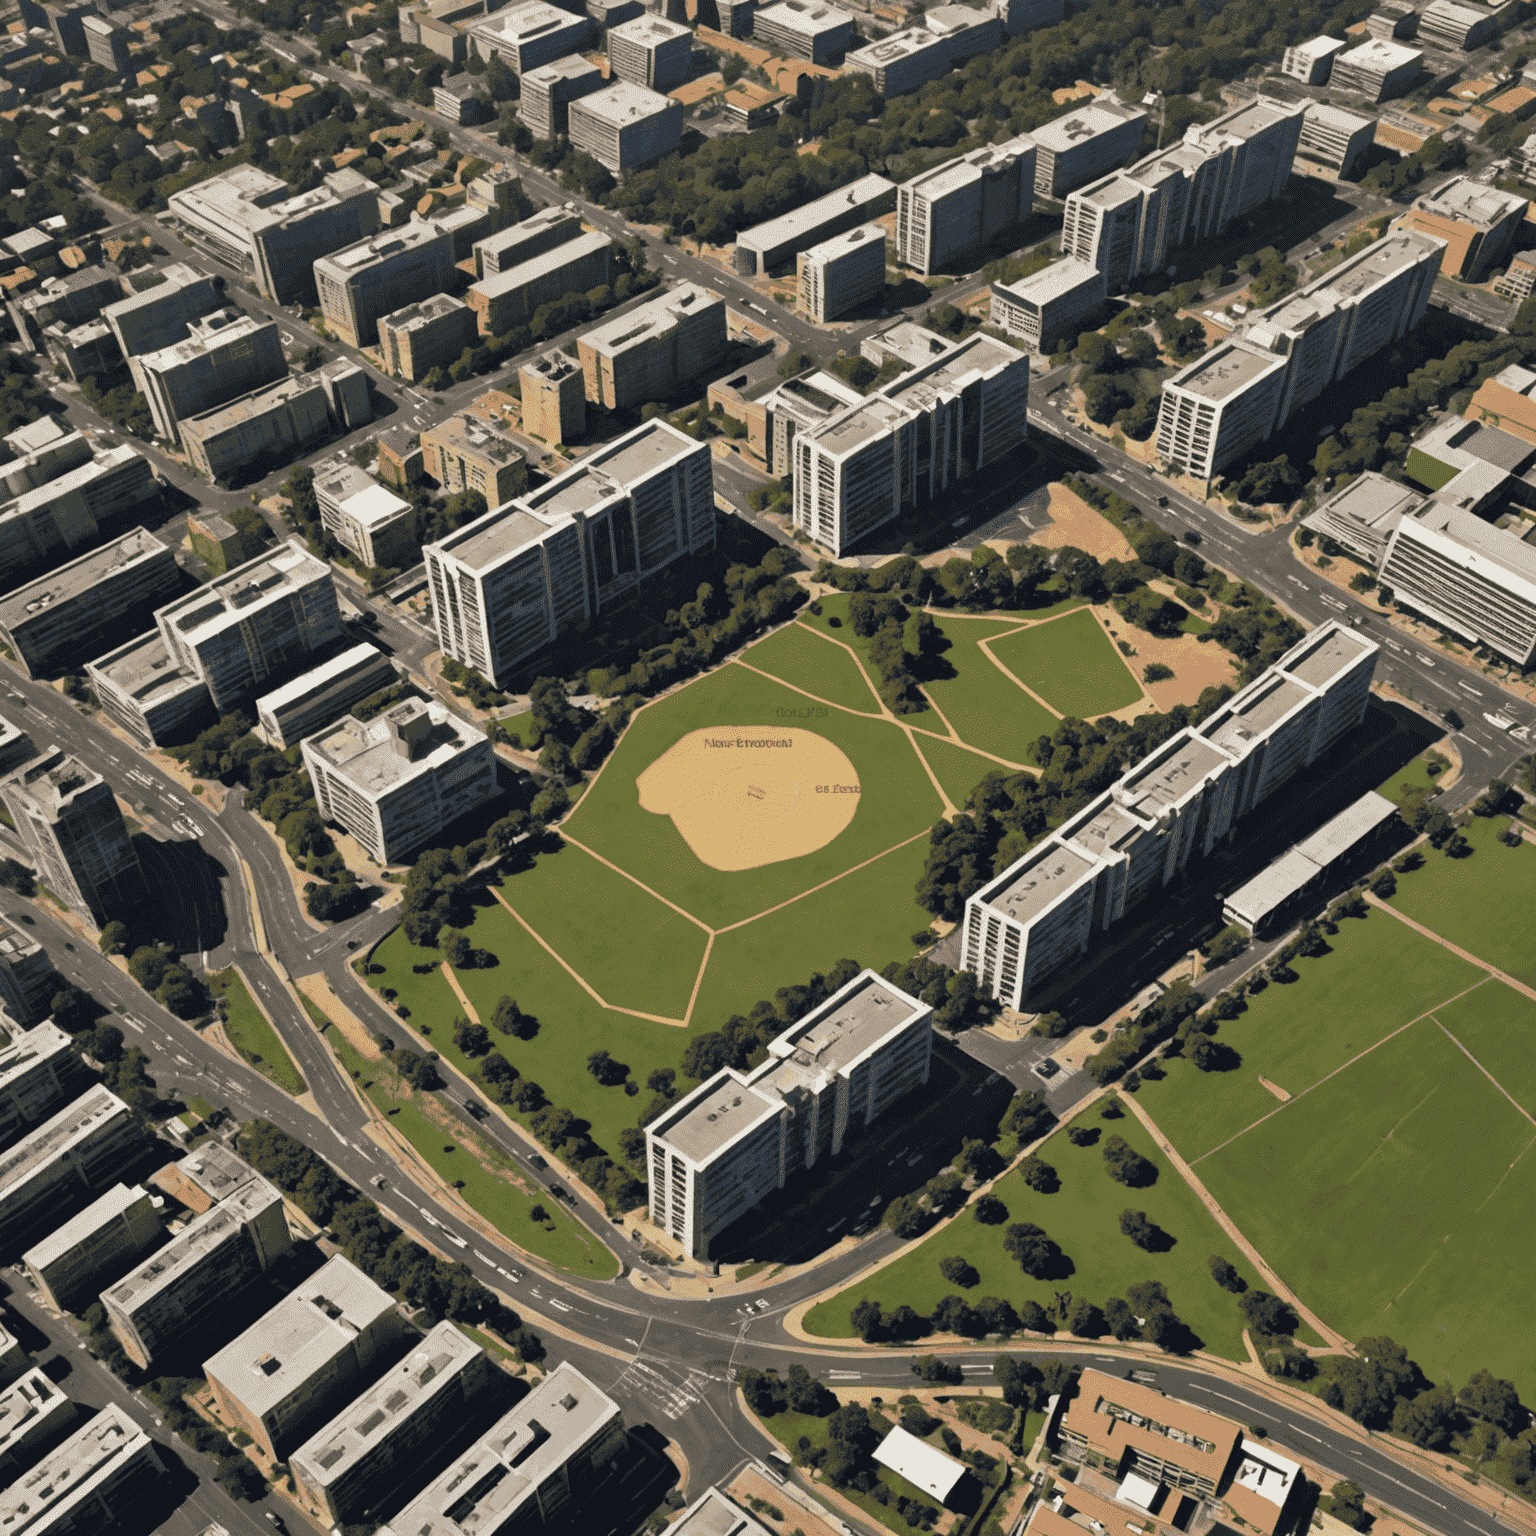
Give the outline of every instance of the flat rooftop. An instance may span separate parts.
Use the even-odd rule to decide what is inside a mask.
[[[76,1143],[93,1135],[107,1122],[129,1113],[125,1103],[98,1083],[52,1117],[34,1129],[0,1158],[0,1192],[8,1191],[20,1185]]]
[[[0,1456],[8,1455],[17,1441],[35,1430],[41,1420],[70,1401],[65,1394],[38,1367],[33,1367],[0,1393]]]
[[[322,691],[351,673],[386,659],[378,647],[363,641],[256,699],[257,712],[277,713]]]
[[[384,795],[415,778],[442,767],[488,738],[438,704],[409,699],[365,723],[349,715],[330,730],[308,739],[307,745],[354,788],[373,799]],[[419,735],[413,735],[408,744],[397,731],[404,721],[423,722]]]
[[[67,1052],[70,1046],[70,1036],[51,1022],[43,1022],[18,1033],[0,1051],[0,1089],[35,1069],[38,1064]],[[6,926],[5,933],[9,935],[15,931]],[[34,941],[30,948],[39,948]]]
[[[657,1137],[695,1163],[701,1163],[744,1134],[780,1114],[783,1106],[775,1099],[751,1087],[740,1074],[729,1068],[702,1086],[672,1113],[676,1118],[663,1117],[652,1128]]]
[[[1100,99],[1032,130],[1031,136],[1039,148],[1058,154],[1065,153],[1089,140],[1146,118],[1146,110]]]
[[[1292,678],[1266,672],[1232,699],[1207,726],[1201,728],[1202,735],[1239,757],[1247,753],[1254,739],[1264,735],[1297,706],[1306,702],[1315,695]]]
[[[669,1527],[669,1536],[771,1536],[770,1529],[738,1506],[716,1487],[710,1487],[684,1513],[681,1519]],[[396,1536],[409,1536],[408,1532],[399,1532]]]
[[[847,455],[867,446],[897,428],[912,420],[911,412],[882,394],[867,398],[855,406],[851,406],[811,429],[808,435],[820,446],[835,455]]]
[[[525,455],[513,438],[497,430],[492,424],[472,415],[462,413],[446,418],[426,433],[436,443],[445,443],[463,455],[475,457],[496,465],[504,466],[524,459]]]
[[[175,368],[245,341],[257,333],[270,327],[275,330],[275,323],[258,317],[241,314],[210,326],[208,322],[233,313],[225,310],[193,324],[195,334],[140,357],[140,365],[157,371]]]
[[[36,1244],[23,1255],[24,1263],[36,1270],[41,1270],[56,1262],[98,1231],[114,1222],[126,1211],[147,1195],[142,1185],[128,1186],[120,1182],[95,1199],[84,1210]]]
[[[523,510],[513,501],[487,512],[431,547],[474,572],[483,572],[512,558],[565,524],[565,519],[556,517],[543,518]]]
[[[653,46],[681,38],[692,38],[692,31],[688,27],[660,16],[647,14],[627,21],[610,28],[608,35],[610,39],[615,37],[648,46]]]
[[[614,355],[673,329],[683,320],[714,305],[723,305],[723,299],[697,283],[686,282],[615,318],[582,334],[581,343],[604,355]]]
[[[1287,358],[1227,341],[1218,345],[1169,381],[1170,385],[1194,395],[1214,401],[1222,401],[1247,389],[1266,374],[1287,367]]]
[[[659,418],[655,418],[593,453],[544,486],[517,499],[516,506],[546,519],[590,510],[607,501],[628,494],[631,488],[699,449],[698,443]]]
[[[774,250],[813,234],[829,222],[846,215],[847,210],[866,207],[887,198],[894,198],[896,184],[885,177],[870,173],[797,209],[738,234],[737,244],[756,251]],[[776,5],[767,13],[758,11],[759,17],[784,8]]]
[[[1426,212],[1481,226],[1491,226],[1513,215],[1522,215],[1529,204],[1528,199],[1516,193],[1504,191],[1496,187],[1483,185],[1467,177],[1458,177],[1435,191],[1416,200],[1415,206]]]
[[[1320,36],[1294,46],[1297,53],[1313,61],[1328,57],[1339,52],[1348,45],[1344,40],[1325,36]]]
[[[1383,38],[1371,37],[1359,46],[1338,55],[1334,66],[1344,65],[1386,74],[1410,64],[1421,62],[1422,52]]]
[[[923,26],[912,26],[849,52],[844,62],[854,66],[882,66],[921,54],[935,47],[949,49],[951,40],[947,34],[931,30]]]
[[[579,229],[580,219],[574,212],[558,205],[539,210],[529,217],[502,230],[488,235],[475,242],[475,250],[497,252],[519,246],[546,230],[575,222]],[[523,79],[532,79],[538,72],[534,72]]]
[[[523,74],[521,82],[524,92],[531,83],[548,89],[562,81],[579,80],[602,73],[598,67],[579,55],[570,55],[538,67]]]
[[[1411,536],[1416,527],[1440,533],[1458,544],[1469,554],[1468,566],[1475,572],[1483,560],[1526,583],[1536,586],[1536,546],[1526,543],[1518,534],[1500,529],[1471,512],[1446,502],[1431,499],[1405,516],[1400,527],[1400,536]]]
[[[807,1081],[813,1077],[847,1071],[882,1041],[930,1011],[927,1006],[868,971],[821,1006],[768,1044],[769,1062],[752,1074],[754,1084],[777,1092],[790,1080]]]
[[[296,537],[282,545],[239,566],[205,586],[157,610],[157,620],[185,634],[194,644],[199,635],[240,620],[254,605],[289,594],[316,581],[330,578],[330,566],[309,553]]]
[[[1089,1369],[1082,1373],[1077,1397],[1068,1405],[1062,1423],[1083,1433],[1091,1445],[1137,1445],[1219,1482],[1240,1434],[1233,1421],[1135,1382]]]
[[[183,671],[170,652],[162,635],[155,628],[90,663],[89,670],[147,711],[183,692],[203,687],[200,679]]]
[[[999,289],[1020,302],[1043,306],[1055,300],[1072,295],[1082,289],[1102,282],[1102,277],[1092,264],[1070,257],[1056,262],[1012,284],[998,284]]]
[[[258,1176],[254,1168],[227,1147],[216,1141],[210,1141],[177,1161],[175,1167],[178,1174],[216,1202],[225,1198],[243,1185]]]
[[[1363,657],[1378,649],[1375,643],[1342,626],[1330,625],[1321,628],[1300,642],[1289,654],[1293,659],[1280,662],[1284,672],[1320,689]]]
[[[493,299],[507,293],[515,292],[544,276],[557,272],[600,251],[610,249],[613,237],[599,231],[592,231],[579,235],[498,273],[491,273],[471,285],[470,291]],[[583,98],[583,104],[596,98]]]
[[[1052,838],[1026,853],[1003,882],[985,897],[985,903],[1019,924],[1027,925],[1058,900],[1068,889],[1097,868],[1097,862],[1065,842]]]
[[[379,326],[397,330],[418,330],[452,313],[466,311],[467,307],[460,298],[448,294],[437,294],[403,307],[380,319]]]
[[[1117,171],[1071,195],[1078,201],[1103,210],[1112,210],[1128,203],[1137,201],[1145,195],[1145,185],[1126,171]]]
[[[352,281],[363,271],[383,264],[405,253],[428,245],[444,237],[434,225],[426,222],[410,222],[380,233],[316,260],[315,268],[324,268],[326,276],[340,283]]]
[[[631,81],[618,80],[600,90],[571,101],[570,110],[593,116],[611,125],[621,128],[635,122],[680,109],[679,105],[667,96]]]
[[[780,2],[756,11],[756,19],[809,36],[816,36],[854,22],[849,12],[832,5],[805,0],[778,0]]]
[[[92,1481],[108,1473],[113,1464],[135,1454],[150,1444],[148,1437],[119,1404],[110,1403],[77,1432],[0,1493],[0,1532],[7,1536],[53,1528],[50,1514],[82,1497]]]
[[[476,19],[471,29],[478,33],[495,37],[507,43],[524,44],[565,28],[580,26],[583,32],[588,24],[586,17],[562,10],[544,0],[524,0],[495,14]]]
[[[934,200],[951,194],[987,175],[995,174],[1017,164],[1021,158],[1035,151],[1035,140],[1028,134],[1021,134],[1002,143],[985,146],[922,172],[902,184],[927,199]]]
[[[214,437],[239,427],[244,423],[272,409],[281,402],[322,387],[317,381],[317,373],[293,375],[250,392],[227,404],[183,420],[181,424],[184,435],[189,429],[197,440]]]
[[[1206,123],[1191,126],[1198,142],[1216,136],[1227,135],[1240,140],[1247,140],[1280,122],[1298,115],[1301,110],[1300,104],[1293,106],[1268,99],[1261,96]]]
[[[152,309],[187,288],[210,281],[188,264],[178,263],[158,269],[162,281],[148,288],[117,301],[102,310],[103,319],[120,319],[142,309]]]
[[[978,376],[986,376],[1015,365],[1027,375],[1027,357],[1016,348],[989,336],[976,333],[941,356],[894,380],[880,391],[881,396],[915,410],[926,410],[942,395],[957,393]]]
[[[833,236],[808,248],[802,253],[807,261],[834,261],[853,252],[880,247],[883,261],[887,231],[877,223],[869,223]]]

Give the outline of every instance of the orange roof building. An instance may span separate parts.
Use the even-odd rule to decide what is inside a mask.
[[[1448,244],[1440,268],[1442,274],[1470,283],[1483,282],[1494,267],[1503,265],[1530,204],[1526,198],[1462,177],[1415,201],[1412,208],[1394,221],[1392,228],[1414,230],[1442,239]]]
[[[1536,373],[1517,364],[1511,364],[1481,384],[1463,413],[1466,420],[1495,427],[1536,446]]]

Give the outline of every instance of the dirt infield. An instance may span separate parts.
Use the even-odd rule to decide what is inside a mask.
[[[860,781],[851,761],[833,742],[813,732],[797,728],[722,725],[688,733],[648,766],[636,779],[641,808],[654,814],[670,816],[679,833],[700,861],[720,871],[740,871],[807,855],[828,844],[851,823],[859,805]]]

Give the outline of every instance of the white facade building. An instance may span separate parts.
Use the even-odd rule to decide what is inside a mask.
[[[1324,103],[1310,101],[1306,106],[1297,154],[1332,168],[1342,177],[1348,177],[1366,154],[1374,141],[1376,121],[1372,118]]]
[[[882,226],[868,223],[812,247],[798,256],[797,265],[801,309],[818,323],[826,323],[875,299],[884,289],[886,274],[886,234]]]
[[[1329,84],[1335,89],[1359,92],[1372,103],[1402,95],[1409,89],[1422,70],[1423,53],[1384,38],[1372,37],[1360,45],[1336,56]]]
[[[1057,118],[1034,130],[1031,135],[1037,147],[1035,192],[1040,198],[1059,198],[1129,161],[1138,150],[1148,113],[1142,108],[1125,106],[1112,95],[1105,95],[1061,118]]]
[[[897,188],[896,258],[925,275],[954,269],[961,258],[977,253],[999,233],[1028,219],[1033,210],[1037,150],[1033,139],[1027,134],[970,152],[915,176]]]
[[[1335,57],[1348,46],[1345,40],[1325,36],[1321,36],[1287,48],[1281,66],[1283,74],[1308,84],[1322,85],[1327,84]]]
[[[990,323],[1024,342],[1032,354],[1050,354],[1059,342],[1074,341],[1081,331],[1089,328],[1107,300],[1104,274],[1091,264],[1068,257],[1012,284],[993,283],[991,293]]]
[[[753,19],[753,36],[755,41],[783,56],[801,58],[816,64],[835,66],[841,64],[855,34],[855,21],[850,13],[823,0],[780,0],[775,4],[756,10]]]
[[[688,27],[660,16],[646,14],[610,28],[607,39],[611,79],[625,80],[661,93],[667,92],[685,83],[690,75],[692,32]]]
[[[681,140],[682,104],[643,86],[622,80],[568,103],[569,138],[573,146],[591,155],[613,174],[647,165],[677,149]]]

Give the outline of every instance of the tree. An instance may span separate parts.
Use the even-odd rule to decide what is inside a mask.
[[[927,1354],[912,1359],[910,1367],[913,1375],[928,1384],[959,1385],[964,1381],[963,1371],[959,1365],[942,1359],[932,1354]]]
[[[1046,1038],[1061,1038],[1070,1033],[1071,1025],[1064,1015],[1053,1010],[1038,1016],[1030,1031],[1033,1035]]]
[[[771,1417],[788,1407],[788,1398],[784,1382],[779,1377],[775,1370],[764,1371],[754,1368],[743,1368],[738,1375],[738,1384],[750,1409],[761,1417]]]
[[[1105,1324],[1109,1332],[1118,1340],[1122,1341],[1140,1338],[1140,1328],[1130,1307],[1124,1299],[1119,1297],[1110,1297],[1104,1305],[1103,1312]]]
[[[1003,1401],[1014,1407],[1027,1407],[1032,1405],[1034,1398],[1034,1389],[1041,1379],[1040,1369],[1027,1360],[1000,1354],[993,1361],[993,1382],[1001,1389]]]
[[[1247,1289],[1247,1283],[1232,1263],[1222,1256],[1213,1255],[1207,1260],[1212,1277],[1219,1286],[1231,1293],[1240,1294]]]
[[[1465,1420],[1452,1387],[1441,1382],[1409,1401],[1400,1401],[1395,1408],[1391,1422],[1391,1430],[1421,1447],[1432,1450],[1442,1450],[1449,1447],[1453,1436],[1465,1426]]]
[[[1075,1336],[1089,1338],[1100,1338],[1106,1330],[1105,1316],[1098,1306],[1084,1297],[1075,1303],[1068,1319],[1068,1328]]]
[[[539,1020],[532,1015],[524,1013],[514,999],[504,994],[497,1002],[492,1018],[493,1027],[503,1034],[523,1040],[531,1039],[538,1033]]]
[[[967,1290],[979,1282],[979,1274],[967,1259],[959,1255],[949,1255],[941,1259],[939,1266],[942,1277],[948,1282]]]
[[[1144,1211],[1134,1211],[1128,1208],[1119,1213],[1119,1227],[1123,1235],[1128,1236],[1140,1249],[1153,1252],[1162,1250],[1166,1243],[1166,1236],[1157,1225],[1150,1220]]]
[[[790,1365],[787,1375],[787,1400],[790,1411],[825,1418],[837,1405],[837,1400],[821,1381],[811,1376],[803,1365],[797,1362]]]
[[[1347,1480],[1334,1483],[1328,1497],[1328,1512],[1345,1524],[1357,1530],[1365,1530],[1370,1523],[1364,1509],[1364,1493],[1357,1484]]]
[[[1249,1290],[1241,1296],[1239,1305],[1247,1325],[1257,1333],[1268,1335],[1293,1335],[1299,1325],[1299,1320],[1290,1305],[1283,1300],[1263,1290]]]
[[[587,1061],[587,1070],[602,1086],[612,1086],[625,1082],[629,1074],[628,1066],[613,1059],[608,1051],[600,1049],[589,1054]]]
[[[992,1193],[980,1197],[973,1206],[973,1216],[976,1221],[985,1225],[998,1225],[1007,1220],[1008,1212],[1006,1205]]]
[[[876,1342],[882,1336],[883,1320],[882,1309],[878,1303],[864,1298],[855,1305],[850,1314],[850,1323],[853,1330],[864,1343]]]
[[[963,1336],[974,1336],[979,1330],[977,1319],[969,1305],[958,1295],[951,1294],[941,1298],[930,1317],[935,1332],[951,1333]]]
[[[1458,1400],[1464,1409],[1481,1419],[1496,1426],[1511,1437],[1519,1433],[1528,1419],[1521,1405],[1517,1390],[1511,1382],[1494,1377],[1485,1369],[1480,1369],[1470,1378],[1458,1395]]]
[[[1030,1156],[1022,1161],[1017,1170],[1026,1185],[1037,1192],[1046,1194],[1053,1193],[1060,1188],[1060,1182],[1055,1168],[1037,1156]]]
[[[126,953],[130,942],[130,933],[126,924],[116,919],[107,923],[101,931],[99,942],[100,952],[105,955],[118,955]]]
[[[1020,1223],[1009,1226],[1005,1235],[1004,1248],[1026,1273],[1035,1278],[1045,1278],[1056,1270],[1062,1258],[1061,1250],[1038,1225],[1030,1223]]]
[[[890,1202],[884,1214],[884,1222],[896,1236],[904,1241],[918,1236],[928,1224],[928,1213],[923,1207],[918,1196],[909,1193],[899,1196]]]
[[[1129,1187],[1138,1188],[1149,1186],[1156,1181],[1158,1170],[1154,1163],[1136,1151],[1120,1135],[1112,1135],[1106,1139],[1103,1154],[1110,1176],[1118,1182]]]

